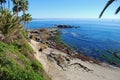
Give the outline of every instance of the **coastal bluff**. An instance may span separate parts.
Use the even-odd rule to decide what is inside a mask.
[[[56,35],[58,35],[59,29],[60,28],[46,28],[42,29],[34,30],[30,31],[30,35],[29,36],[31,39],[30,44],[34,50],[35,51],[35,55],[34,55],[38,61],[40,61],[43,67],[47,73],[51,78],[53,80],[119,80],[120,72],[120,68],[115,67],[101,62],[88,57],[82,55],[82,54],[75,52],[70,48],[66,45],[58,41],[56,41]],[[58,39],[58,36],[57,37]]]

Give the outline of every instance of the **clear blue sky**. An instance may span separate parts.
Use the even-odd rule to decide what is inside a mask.
[[[29,11],[32,15],[33,18],[98,18],[99,15],[101,11],[105,5],[108,0],[29,0]],[[105,12],[102,18],[120,18],[120,13],[119,13],[116,15],[114,15],[115,10],[120,4],[120,0],[116,1],[118,2],[113,2],[115,3],[111,5]]]

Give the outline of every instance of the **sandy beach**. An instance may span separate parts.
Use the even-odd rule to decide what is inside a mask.
[[[115,67],[107,64],[103,63],[100,65],[92,63],[85,61],[79,60],[81,59],[72,58],[68,55],[65,53],[58,50],[54,49],[48,47],[41,52],[39,50],[39,44],[40,46],[39,42],[37,42],[33,40],[31,40],[30,44],[33,48],[35,52],[35,55],[34,55],[38,61],[40,61],[43,66],[43,67],[47,73],[51,78],[53,80],[120,80],[120,68]]]

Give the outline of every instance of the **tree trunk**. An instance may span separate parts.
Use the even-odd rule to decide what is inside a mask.
[[[3,3],[4,9],[5,11],[5,3]]]
[[[27,22],[27,26],[28,30],[30,29],[29,24],[29,22]]]
[[[18,5],[17,7],[17,12],[16,13],[18,18]]]
[[[25,26],[25,22],[26,24],[25,17],[25,9],[23,9],[23,13],[24,17],[23,16],[24,24],[24,28]]]

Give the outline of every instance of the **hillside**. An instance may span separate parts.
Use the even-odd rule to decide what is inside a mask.
[[[34,56],[35,52],[34,51],[29,44],[30,39],[29,41],[28,34],[29,34],[26,30],[25,28],[32,19],[31,15],[28,13],[25,12],[28,10],[28,6],[29,4],[28,0],[0,0],[0,80],[50,80],[50,79],[44,70],[40,62],[38,62]],[[21,12],[24,14],[19,14]]]
[[[8,44],[1,41],[0,42],[0,79],[3,80],[50,80],[47,75],[43,69],[42,65],[36,60],[34,56],[34,52],[32,48],[29,46],[28,42],[23,41],[22,43],[17,42],[15,43]]]

